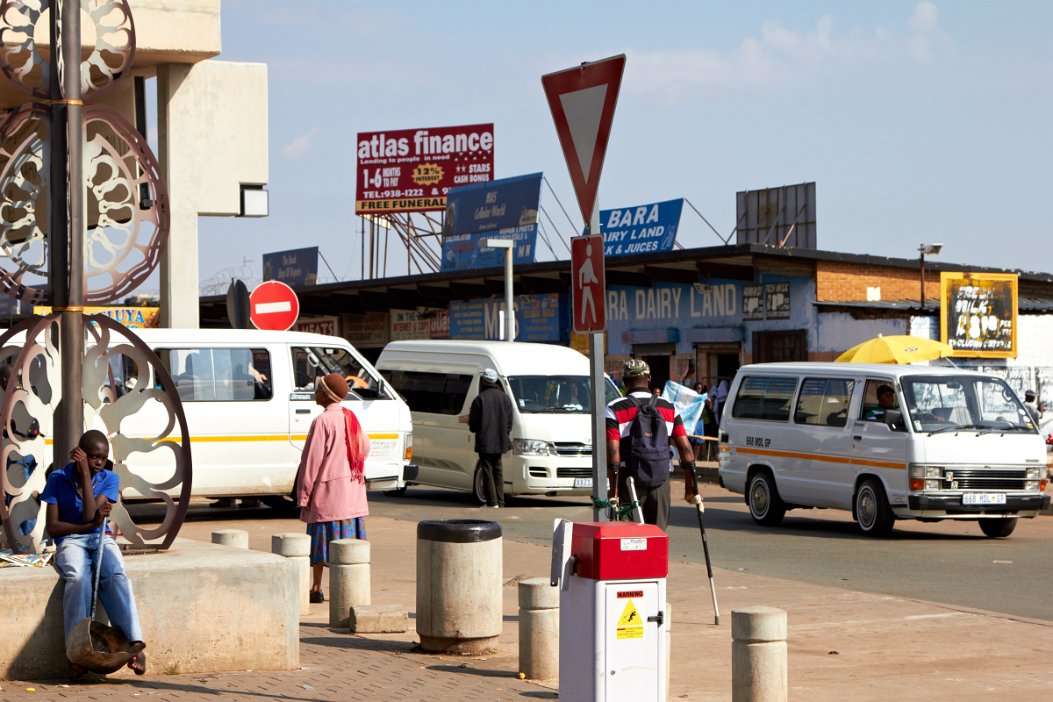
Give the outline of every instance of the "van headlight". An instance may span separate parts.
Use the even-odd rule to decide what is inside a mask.
[[[1030,481],[1034,480],[1035,481],[1040,480],[1043,476],[1045,472],[1045,469],[1037,466],[1032,466],[1026,468],[1026,480]]]
[[[944,476],[944,466],[924,465],[914,464],[910,466],[910,490],[914,491],[931,490],[938,490],[942,488]]]
[[[558,455],[555,445],[551,442],[539,440],[525,439],[513,439],[513,450],[517,455],[538,456],[554,456]]]

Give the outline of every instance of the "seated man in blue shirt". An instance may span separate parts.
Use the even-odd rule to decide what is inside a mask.
[[[119,480],[109,459],[109,442],[101,431],[91,430],[84,433],[77,447],[71,453],[72,462],[49,475],[41,499],[45,503],[47,532],[55,541],[57,548],[55,564],[64,583],[63,608],[65,638],[67,642],[75,624],[90,615],[91,607],[94,557],[101,538],[104,549],[99,580],[99,596],[113,626],[121,630],[133,646],[141,648],[142,635],[130,582],[126,575],[120,550],[110,534],[100,534],[103,520],[109,516],[113,505],[119,498]],[[138,675],[145,674],[146,658],[141,649],[127,664]],[[71,662],[70,675],[74,679],[85,671]]]

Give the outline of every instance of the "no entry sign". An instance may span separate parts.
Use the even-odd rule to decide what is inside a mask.
[[[299,310],[298,298],[293,290],[287,285],[279,281],[268,281],[262,283],[255,288],[249,296],[250,320],[256,328],[262,330],[285,331],[291,328],[298,318]]]

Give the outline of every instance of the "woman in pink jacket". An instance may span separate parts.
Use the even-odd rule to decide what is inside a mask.
[[[312,421],[298,471],[296,490],[297,503],[301,509],[300,520],[307,523],[307,532],[311,537],[312,583],[309,602],[316,603],[324,602],[321,586],[323,567],[328,558],[328,545],[333,539],[366,538],[364,518],[368,513],[364,475],[364,462],[369,450],[369,440],[354,414],[340,404],[348,391],[348,384],[342,376],[334,373],[317,380],[315,401],[324,408],[322,413]]]

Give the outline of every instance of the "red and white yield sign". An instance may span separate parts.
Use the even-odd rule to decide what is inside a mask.
[[[266,281],[255,287],[249,296],[250,320],[256,328],[262,330],[285,331],[292,327],[298,318],[299,310],[299,303],[295,292],[287,285],[279,281]]]
[[[577,332],[600,332],[605,330],[605,273],[603,249],[604,244],[602,235],[575,236],[571,239],[572,267],[572,297],[573,329]]]
[[[596,196],[626,59],[623,54],[599,61],[583,63],[577,67],[542,76],[543,85],[582,214],[588,231],[596,203]]]

